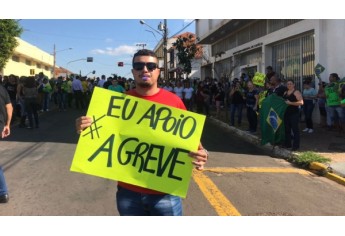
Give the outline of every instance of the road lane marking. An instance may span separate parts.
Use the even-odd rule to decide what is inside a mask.
[[[241,215],[238,211],[233,205],[224,195],[213,182],[211,179],[210,179],[205,175],[204,175],[202,171],[193,170],[193,178],[196,183],[199,187],[202,192],[211,205],[215,210],[219,216],[239,216]]]
[[[251,173],[249,172],[256,173],[295,173],[303,175],[309,175],[313,174],[309,171],[301,169],[292,168],[288,168],[262,167],[246,167],[230,168],[226,168],[220,167],[218,168],[205,168],[204,172],[205,171],[220,173],[241,173],[246,172]]]

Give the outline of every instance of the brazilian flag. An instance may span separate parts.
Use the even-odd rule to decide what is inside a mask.
[[[318,63],[315,67],[314,70],[315,73],[318,78],[319,78],[320,75],[325,69],[322,65]]]
[[[262,106],[260,110],[260,117],[261,139],[261,144],[263,145],[267,143],[271,143],[273,145],[279,144],[284,142],[285,138],[285,129],[283,119],[284,121],[284,114],[286,109],[288,105],[285,102],[283,98],[275,94],[271,94],[264,99],[262,103]]]

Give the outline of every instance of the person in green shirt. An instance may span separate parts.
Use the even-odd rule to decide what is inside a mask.
[[[326,101],[327,123],[328,129],[332,129],[334,125],[335,126],[338,126],[343,127],[345,122],[344,121],[344,107],[340,106],[340,100],[341,102],[339,91],[339,77],[337,73],[331,73],[329,76],[329,81],[330,83],[325,87]],[[336,115],[337,112],[337,117]]]
[[[124,87],[123,87],[118,83],[117,79],[112,79],[112,85],[109,86],[108,89],[114,91],[121,93],[124,93],[126,91]]]
[[[50,98],[52,90],[52,88],[49,82],[48,78],[44,78],[43,81],[43,104],[42,108],[43,106],[43,111],[49,111],[50,103]]]

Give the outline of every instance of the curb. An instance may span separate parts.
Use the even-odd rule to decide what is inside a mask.
[[[287,160],[295,157],[299,155],[288,150],[281,148],[277,146],[274,146],[268,143],[264,145],[261,145],[260,140],[260,138],[254,135],[241,130],[231,126],[217,119],[213,118],[211,118],[212,120],[216,122],[221,126],[226,128],[232,131],[239,136],[240,136],[244,138],[251,143],[263,149],[272,153],[274,157],[282,158]],[[323,176],[344,186],[345,186],[345,178],[333,172],[332,168],[325,165],[321,163],[316,162],[312,162],[309,166],[309,170],[315,171],[317,175]]]
[[[345,178],[342,177],[335,173],[333,173],[332,168],[330,168],[323,164],[322,163],[312,162],[309,167],[312,171],[313,170],[317,171],[318,174],[336,182],[344,186],[345,186]]]

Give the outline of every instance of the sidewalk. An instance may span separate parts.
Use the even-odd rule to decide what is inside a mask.
[[[301,140],[299,152],[312,151],[330,159],[331,159],[331,162],[324,165],[320,164],[316,168],[324,169],[322,171],[337,175],[338,175],[345,186],[345,133],[341,133],[337,130],[329,131],[325,128],[321,128],[319,124],[314,124],[315,128],[313,133],[306,133],[301,131],[305,128],[305,122],[300,122],[300,138]],[[248,123],[246,115],[246,110],[244,109],[242,113],[242,123],[240,127],[235,123],[235,127],[229,126],[230,116],[229,112],[226,112],[225,108],[221,111],[219,119],[217,118],[213,107],[211,110],[212,120],[219,122],[219,124],[232,130],[242,137],[251,142],[261,146],[260,142],[261,132],[259,124],[257,132],[254,135],[244,131],[248,129]],[[282,158],[288,158],[294,155],[290,150],[281,148],[268,144],[261,147],[271,150],[275,156],[278,156]]]

